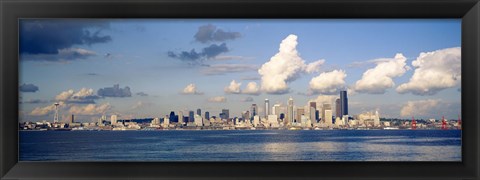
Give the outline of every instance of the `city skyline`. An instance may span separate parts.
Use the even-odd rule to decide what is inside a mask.
[[[390,118],[438,118],[438,113],[444,113],[445,117],[455,119],[460,113],[461,78],[460,65],[460,20],[303,20],[299,21],[285,20],[58,20],[33,20],[20,20],[20,121],[52,120],[55,109],[54,103],[59,103],[62,119],[68,119],[72,113],[79,121],[93,122],[104,114],[118,114],[120,119],[155,117],[163,117],[172,111],[187,113],[201,109],[200,115],[208,111],[212,117],[222,113],[223,109],[228,109],[231,117],[242,117],[243,112],[251,109],[251,104],[257,104],[256,114],[261,115],[265,113],[265,98],[269,101],[269,109],[277,104],[288,105],[288,97],[294,97],[296,107],[304,107],[306,111],[313,100],[318,108],[325,103],[331,104],[333,116],[340,90],[348,90],[349,114],[377,111]]]

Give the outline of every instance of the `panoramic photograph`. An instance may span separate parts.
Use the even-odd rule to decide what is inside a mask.
[[[19,120],[19,161],[290,161],[462,161],[461,60],[461,19],[39,19],[19,19],[19,88]]]

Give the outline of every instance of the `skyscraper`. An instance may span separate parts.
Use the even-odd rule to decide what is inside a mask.
[[[312,121],[310,122],[315,122],[316,117],[315,119],[316,106],[316,102],[310,102],[309,105],[310,105],[309,108],[309,113],[310,111],[309,119]]]
[[[270,115],[270,111],[269,100],[267,99],[265,99],[265,118],[269,117],[267,116]]]
[[[335,115],[337,117],[342,118],[341,107],[341,101],[338,97],[335,102],[335,108],[336,106],[335,111],[336,112]]]
[[[229,119],[229,110],[227,109],[222,109],[222,113],[224,114],[225,118],[225,119]]]
[[[197,109],[197,115],[201,116],[201,109],[199,109],[201,108]]]
[[[180,111],[178,113],[178,122],[179,124],[183,124],[184,120],[183,122],[184,116],[183,118],[183,113],[184,112]]]
[[[71,114],[70,124],[73,124],[74,122],[74,114]]]
[[[305,111],[304,107],[298,107],[297,110],[296,117],[296,121],[294,122],[301,123],[301,119],[302,115],[306,114],[305,113]]]
[[[189,111],[189,117],[188,122],[194,122],[194,111]]]
[[[330,111],[330,116],[331,116],[332,115],[331,110],[331,104],[327,103],[325,103],[323,104],[322,115],[322,120],[326,123],[327,123],[326,119],[326,115],[327,111]],[[331,117],[330,117],[330,121],[331,121]]]
[[[293,103],[293,99],[294,98],[290,97],[287,104],[288,104],[287,111],[287,124],[291,124],[292,123],[294,119],[293,105],[294,101]]]
[[[253,119],[254,116],[256,116],[258,111],[257,106],[256,104],[252,104],[251,109],[251,115],[252,113],[251,118]]]
[[[210,116],[208,111],[206,111],[205,114],[205,119],[208,120],[210,119]]]
[[[169,120],[172,122],[178,122],[178,120],[176,118],[175,112],[173,111],[171,111],[169,115]]]
[[[112,125],[118,124],[117,123],[117,115],[111,115],[111,120],[110,120]]]
[[[280,104],[275,104],[272,108],[272,114],[274,114],[278,116],[280,115],[280,111],[281,109]]]
[[[348,115],[348,104],[347,91],[340,91],[340,95],[341,107],[341,113],[342,117],[344,115]]]

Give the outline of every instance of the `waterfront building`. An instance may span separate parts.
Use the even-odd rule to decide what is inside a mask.
[[[315,122],[319,122],[318,121],[320,117],[320,110],[316,110],[315,113]]]
[[[189,111],[189,117],[188,122],[194,122],[194,111]]]
[[[297,110],[295,122],[300,123],[301,123],[301,116],[304,115],[305,115],[305,109],[302,107],[298,107]]]
[[[160,123],[160,118],[154,118],[151,122],[151,126],[159,125]]]
[[[202,114],[201,113],[201,109],[199,107],[197,110],[197,115],[201,116]]]
[[[293,108],[294,104],[293,99],[291,96],[288,100],[287,106],[288,104],[287,111],[287,124],[291,124],[293,122],[294,118],[294,113]]]
[[[380,120],[378,111],[374,112],[376,113],[370,112],[363,113],[358,115],[359,124],[362,125],[367,125],[374,126],[376,127],[380,125]]]
[[[269,100],[267,99],[265,99],[265,118],[269,117],[267,116],[270,115],[270,109]]]
[[[253,117],[253,123],[254,127],[257,127],[260,123],[260,117],[257,115]]]
[[[348,115],[344,115],[343,114],[342,119],[344,125],[348,125],[349,123],[349,116]]]
[[[117,115],[113,114],[115,115],[111,115],[110,122],[111,120],[111,125],[116,125],[117,123],[117,117],[118,119]]]
[[[348,104],[347,91],[340,91],[340,95],[341,111],[341,115],[348,115]]]
[[[375,112],[374,122],[374,126],[376,127],[380,126],[380,116],[378,111]]]

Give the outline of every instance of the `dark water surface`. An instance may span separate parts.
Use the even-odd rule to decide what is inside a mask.
[[[167,131],[20,131],[19,136],[19,161],[26,161],[461,161],[461,130],[325,130],[313,131],[263,130],[230,130],[226,131],[208,130],[181,131],[169,130]]]

